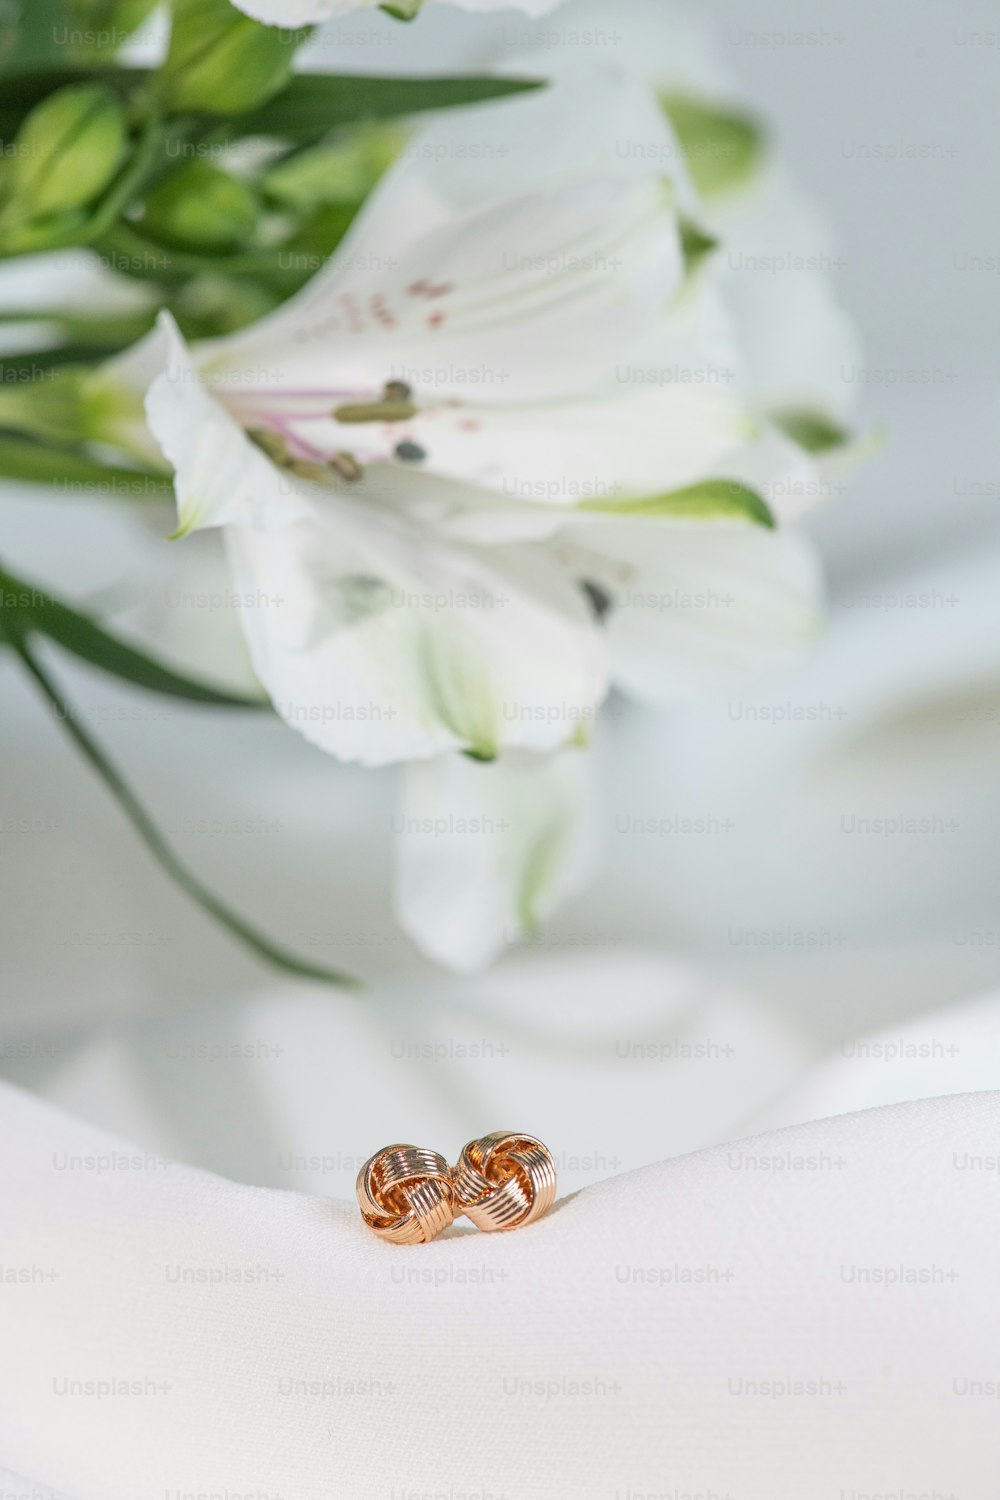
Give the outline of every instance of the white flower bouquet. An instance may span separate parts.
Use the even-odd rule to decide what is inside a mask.
[[[3,556],[0,643],[17,656],[165,870],[239,939],[285,969],[343,983],[350,978],[263,935],[185,865],[64,694],[46,642],[136,686],[227,711],[268,712],[337,760],[401,767],[396,906],[400,922],[427,953],[450,968],[474,970],[537,928],[586,877],[597,854],[588,815],[593,742],[610,692],[660,706],[782,661],[812,638],[822,613],[817,565],[794,523],[827,493],[853,442],[840,365],[854,355],[853,333],[829,290],[825,232],[776,167],[764,136],[683,22],[661,5],[616,5],[617,45],[590,59],[572,41],[608,21],[602,8],[572,3],[531,29],[548,4],[526,3],[515,35],[442,9],[437,29],[454,30],[457,71],[398,66],[438,6],[380,6],[393,72],[322,72],[319,23],[368,6],[340,0],[173,0],[163,13],[142,0],[32,0],[6,31],[0,194],[0,274],[33,287],[33,301],[6,315],[0,401],[0,476],[148,510],[151,543],[223,578],[233,608],[196,619],[183,661],[154,626],[143,638],[48,590]],[[211,637],[239,630],[247,663],[221,677],[210,665],[228,654]],[[759,275],[777,257],[795,260],[794,277]],[[173,493],[177,520],[161,523]]]

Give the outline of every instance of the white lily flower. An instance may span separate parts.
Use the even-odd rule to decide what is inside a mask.
[[[463,208],[436,190],[438,173],[411,173],[405,164],[384,186],[329,264],[298,296],[247,331],[203,346],[195,356],[203,377],[247,429],[265,427],[288,442],[294,457],[316,460],[348,452],[367,470],[405,466],[564,509],[581,500],[636,496],[681,487],[712,473],[753,434],[747,411],[722,380],[714,385],[694,378],[705,355],[691,344],[683,298],[685,270],[672,194],[658,177],[582,179],[553,192],[521,195]],[[670,361],[692,368],[690,381],[642,383],[641,375]]]
[[[233,0],[235,7],[257,21],[286,28],[293,28],[337,18],[359,10],[368,10],[382,6],[407,20],[419,11],[425,0]],[[469,12],[483,14],[516,8],[532,17],[538,17],[560,5],[564,0],[449,0]]]
[[[396,264],[360,257],[365,217],[327,269],[287,305],[247,332],[188,351],[169,324],[108,373],[147,382],[151,364],[161,368],[146,402],[150,429],[176,474],[181,530],[222,526],[237,591],[280,602],[241,614],[256,673],[283,717],[324,750],[369,764],[426,757],[459,747],[489,757],[505,746],[538,751],[557,749],[570,735],[543,711],[553,700],[591,713],[607,689],[606,645],[575,575],[542,542],[567,520],[636,496],[695,484],[745,447],[749,424],[735,395],[682,383],[637,389],[615,378],[615,359],[663,358],[672,336],[669,301],[682,290],[683,269],[672,202],[659,179],[581,181],[555,193],[460,212],[433,198],[404,170]],[[383,225],[394,202],[391,182],[371,207]],[[500,704],[520,703],[524,715],[506,722]]]
[[[816,577],[795,541],[753,523],[767,517],[728,503],[657,513],[657,499],[716,480],[751,482],[761,492],[806,456],[749,417],[737,383],[738,360],[717,296],[685,263],[675,191],[633,160],[621,164],[601,129],[670,131],[645,93],[608,85],[609,126],[588,127],[598,178],[580,173],[571,126],[589,106],[586,89],[487,108],[477,118],[480,138],[538,143],[525,189],[506,168],[469,174],[457,145],[473,125],[453,123],[452,152],[409,150],[370,201],[328,266],[296,297],[251,329],[188,350],[170,323],[106,373],[146,389],[150,433],[176,473],[181,529],[221,528],[236,593],[261,602],[239,614],[257,676],[285,721],[327,752],[370,765],[406,760],[404,813],[419,829],[401,836],[397,909],[406,928],[435,959],[461,969],[477,968],[547,915],[585,876],[594,848],[583,815],[588,756],[569,745],[593,721],[613,675],[630,690],[657,703],[781,655],[809,636],[816,614]],[[446,812],[476,807],[511,826],[493,838],[424,835]],[[636,600],[647,592],[676,606],[647,610]],[[476,766],[456,751],[500,761]],[[799,507],[774,503],[779,519]]]
[[[385,503],[369,481],[352,486],[331,472],[325,484],[274,464],[203,384],[177,332],[165,321],[170,359],[146,398],[150,426],[175,470],[182,529],[223,526],[236,593],[258,601],[241,615],[255,670],[281,716],[308,739],[341,758],[373,765],[460,748],[490,758],[503,743],[536,750],[552,749],[566,736],[539,716],[506,725],[501,706],[507,699],[543,709],[556,695],[591,710],[606,688],[605,650],[582,596],[554,564],[532,549],[465,547],[429,533],[401,504]]]

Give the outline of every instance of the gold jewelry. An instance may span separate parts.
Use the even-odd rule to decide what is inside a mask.
[[[465,1144],[452,1174],[455,1214],[466,1214],[480,1229],[487,1231],[509,1230],[532,1223],[543,1215],[554,1201],[556,1189],[555,1163],[550,1151],[536,1138],[520,1133],[499,1131]]]
[[[428,1243],[453,1221],[456,1213],[449,1163],[437,1152],[405,1144],[397,1144],[385,1148],[370,1158],[359,1171],[356,1186],[357,1199],[365,1222],[379,1237],[398,1244]]]

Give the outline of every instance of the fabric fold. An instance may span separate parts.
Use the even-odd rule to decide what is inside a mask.
[[[517,1496],[519,1500],[633,1495],[699,1489],[755,1500],[899,1489],[989,1500],[1000,1453],[994,1398],[1000,1313],[993,1269],[1000,1216],[994,1169],[1000,1093],[940,1098],[826,1120],[661,1163],[584,1189],[531,1229],[502,1236],[456,1233],[410,1253],[374,1240],[349,1204],[245,1187],[146,1154],[13,1089],[0,1090],[3,1348],[17,1353],[0,1364],[0,1461],[80,1500],[154,1500],[178,1492],[295,1496],[295,1500],[366,1500],[415,1492]]]

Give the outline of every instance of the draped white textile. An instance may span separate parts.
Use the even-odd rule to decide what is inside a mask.
[[[690,1492],[752,1500],[911,1493],[985,1500],[994,1493],[1000,1450],[996,1403],[1000,1317],[996,1285],[1000,1092],[931,1099],[814,1122],[659,1163],[583,1189],[531,1230],[505,1235],[453,1234],[425,1248],[386,1247],[365,1231],[352,1205],[297,1193],[248,1188],[133,1147],[21,1091],[0,1089],[0,1266],[0,1457],[11,1469],[3,1494],[44,1494],[44,1485],[81,1500],[151,1500],[185,1494],[359,1500],[417,1495],[628,1500]]]

